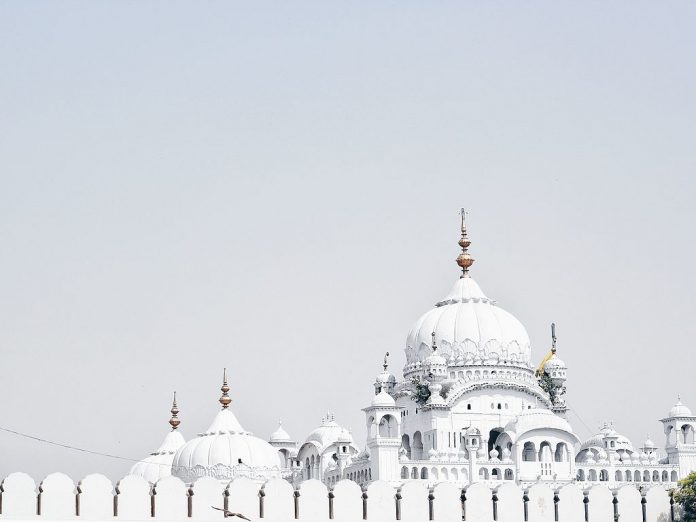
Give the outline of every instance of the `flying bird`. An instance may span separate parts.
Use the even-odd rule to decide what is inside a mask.
[[[223,508],[219,508],[214,506],[211,506],[211,508],[223,512],[225,518],[232,517],[236,517],[249,521],[251,520],[245,516],[244,515],[239,513],[235,513]]]

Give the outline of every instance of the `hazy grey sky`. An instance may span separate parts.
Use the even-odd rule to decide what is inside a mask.
[[[206,428],[215,414],[223,365],[229,368],[234,410],[246,428],[266,438],[280,417],[290,434],[301,441],[328,409],[364,443],[364,413],[384,351],[390,350],[395,373],[404,365],[403,347],[410,325],[446,293],[457,277],[458,208],[469,208],[473,275],[486,293],[527,325],[536,360],[549,348],[549,322],[557,322],[560,354],[569,366],[569,403],[593,431],[606,419],[639,444],[648,433],[662,446],[661,419],[679,394],[696,409],[694,374],[696,141],[696,2],[421,2],[407,1],[326,2],[0,2],[0,386],[0,426],[103,452],[140,459],[156,448],[167,431],[171,390],[178,390],[183,432],[188,439]],[[131,464],[39,444],[0,431],[0,476],[21,469],[39,478],[57,469],[77,479],[96,470],[117,479]],[[583,440],[589,433],[573,413],[569,419]]]

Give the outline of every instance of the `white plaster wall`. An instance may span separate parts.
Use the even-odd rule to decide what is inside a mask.
[[[120,520],[144,520],[150,517],[151,509],[151,487],[143,478],[135,475],[127,475],[117,483],[116,488],[117,515]]]
[[[553,491],[545,484],[536,484],[528,489],[528,518],[529,522],[554,522],[555,518],[554,497]]]
[[[285,480],[278,478],[267,481],[262,487],[263,494],[264,520],[271,522],[281,522],[286,521],[289,517],[294,519],[294,490],[290,483]]]
[[[646,507],[647,522],[669,522],[670,518],[670,502],[667,492],[661,487],[652,487],[646,492],[645,497],[647,502]]]
[[[333,503],[334,507],[334,520],[341,522],[353,522],[357,520],[361,520],[363,516],[362,509],[362,489],[353,481],[343,480],[338,482],[334,488],[334,499]]]
[[[36,485],[33,479],[25,473],[17,472],[9,475],[4,479],[0,485],[0,490],[2,510],[3,517],[30,517],[36,515],[37,511],[37,496]]]
[[[496,494],[498,498],[497,505],[497,518],[498,522],[516,522],[524,520],[524,512],[523,491],[517,485],[512,482],[508,482],[501,485],[497,490]]]
[[[79,516],[90,519],[106,519],[113,518],[114,512],[114,492],[113,485],[107,477],[99,474],[92,474],[87,476],[79,482],[77,489],[78,492]]]
[[[227,485],[228,503],[228,509],[229,511],[243,514],[253,521],[259,520],[259,486],[252,481],[246,478],[241,477],[234,480]]]
[[[613,496],[608,487],[601,485],[595,485],[590,489],[588,494],[589,502],[589,522],[610,522],[614,520]]]
[[[488,486],[480,483],[475,483],[466,489],[465,516],[466,522],[491,522],[493,519],[492,496],[492,492]]]
[[[298,500],[299,508],[299,519],[308,522],[324,522],[329,520],[329,508],[328,491],[325,485],[321,482],[317,480],[310,480],[302,483],[299,488],[300,495]]]
[[[220,482],[210,477],[204,477],[197,480],[190,488],[192,515],[196,520],[205,521],[220,520],[221,512],[213,509],[213,506],[220,508],[224,508],[225,492],[225,485]]]
[[[180,478],[170,475],[159,480],[153,487],[154,503],[154,514],[155,518],[165,520],[180,520],[188,517],[188,489]]]
[[[642,521],[642,503],[641,505],[642,496],[638,490],[633,486],[627,485],[622,487],[617,491],[616,496],[618,503],[618,511],[621,520],[631,520]]]
[[[559,502],[558,506],[559,512],[559,520],[563,522],[585,522],[583,498],[584,499],[583,491],[577,484],[569,484],[560,488],[558,492]]]
[[[429,500],[428,502],[429,489],[425,481],[414,481],[406,483],[402,486],[400,492],[401,498],[400,505],[401,521],[412,520],[429,520]]]

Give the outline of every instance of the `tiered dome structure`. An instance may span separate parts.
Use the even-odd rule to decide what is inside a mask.
[[[406,365],[404,369],[404,377],[419,370],[427,358],[431,355],[433,346],[438,346],[440,355],[446,358],[449,367],[455,368],[473,365],[480,366],[493,366],[497,365],[514,366],[526,370],[532,370],[530,340],[528,334],[522,323],[487,297],[469,273],[474,260],[467,251],[470,245],[463,212],[459,244],[462,250],[456,261],[463,273],[448,294],[418,319],[408,333],[406,345]]]
[[[177,451],[173,459],[172,466],[172,473],[187,482],[206,476],[226,481],[242,475],[253,480],[261,481],[281,476],[281,465],[278,453],[274,447],[264,440],[253,436],[250,432],[246,431],[229,408],[231,401],[225,372],[223,378],[222,395],[219,400],[222,407],[207,430],[188,442]]]

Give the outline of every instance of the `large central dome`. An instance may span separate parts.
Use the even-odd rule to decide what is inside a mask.
[[[407,364],[421,362],[432,353],[432,336],[434,332],[439,354],[447,359],[450,366],[472,364],[512,364],[531,368],[531,354],[529,337],[522,323],[511,314],[499,307],[484,294],[478,284],[471,278],[467,276],[459,279],[447,296],[417,320],[408,334],[406,350]]]
[[[416,370],[433,351],[433,341],[438,349],[438,355],[445,357],[448,366],[483,365],[512,365],[532,369],[529,337],[525,328],[515,317],[498,306],[485,295],[479,286],[468,274],[474,260],[467,251],[470,244],[464,221],[465,213],[462,209],[462,233],[459,243],[462,251],[457,258],[457,263],[462,269],[462,274],[448,295],[418,319],[408,334],[406,348],[407,363],[405,371]]]

